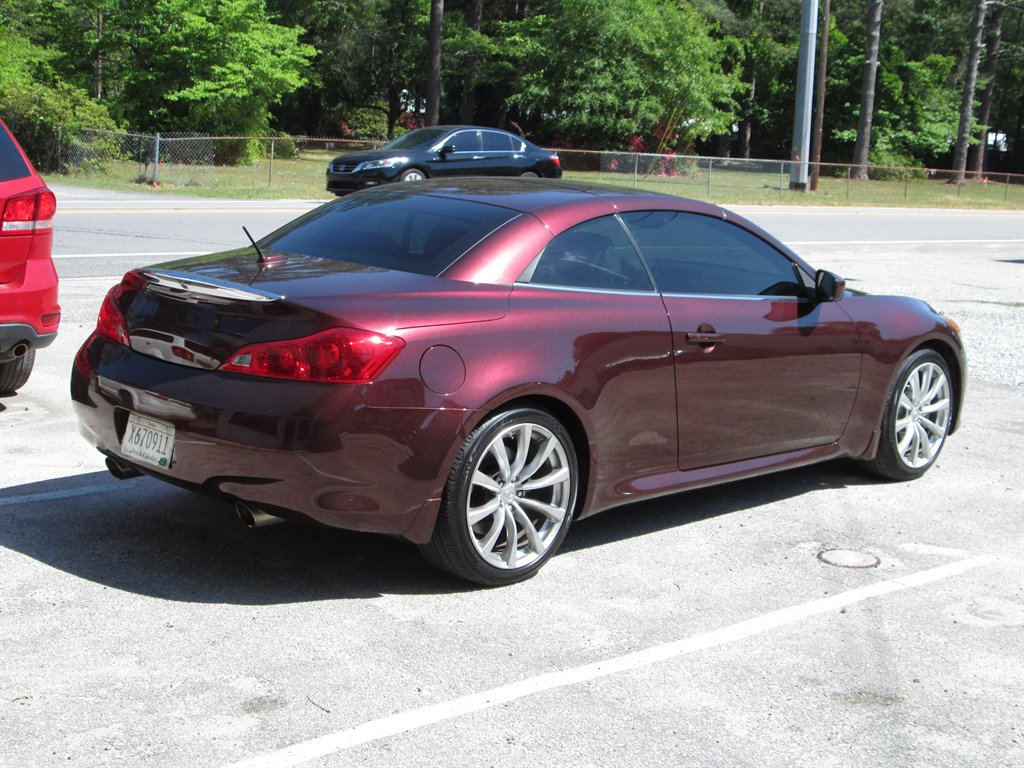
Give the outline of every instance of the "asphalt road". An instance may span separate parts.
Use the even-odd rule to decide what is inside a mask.
[[[499,590],[476,590],[429,569],[412,546],[379,537],[282,525],[250,532],[219,504],[145,478],[117,483],[77,433],[68,403],[67,375],[74,352],[90,331],[103,293],[127,268],[243,243],[242,224],[257,237],[311,207],[312,203],[165,199],[58,187],[55,245],[64,312],[60,338],[40,355],[30,384],[0,404],[0,766],[434,766],[1018,766],[1024,761],[1024,219],[1020,213],[771,208],[742,210],[819,266],[835,270],[866,291],[916,294],[959,320],[972,366],[963,424],[927,477],[909,484],[879,483],[845,460],[623,508],[574,525],[563,552],[527,583]],[[836,567],[818,559],[819,552],[840,548],[874,555],[880,564],[866,569]]]

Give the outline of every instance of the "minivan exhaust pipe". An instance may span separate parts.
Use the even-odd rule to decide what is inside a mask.
[[[105,463],[108,470],[117,480],[124,480],[140,476],[142,473],[130,465],[123,463],[112,457],[107,457]]]
[[[270,514],[257,506],[253,506],[243,501],[237,501],[234,506],[235,511],[239,518],[250,528],[257,528],[280,523],[286,522],[285,518]]]

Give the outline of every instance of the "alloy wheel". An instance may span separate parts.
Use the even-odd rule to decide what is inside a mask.
[[[901,461],[909,468],[918,469],[930,464],[943,444],[949,426],[951,409],[950,387],[947,376],[940,366],[927,360],[914,368],[907,377],[899,396],[894,424],[896,448]]]

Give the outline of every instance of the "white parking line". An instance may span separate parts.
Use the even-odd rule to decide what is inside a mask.
[[[870,599],[949,578],[993,562],[994,556],[980,556],[870,585],[806,603],[782,609],[712,631],[614,658],[558,672],[548,673],[449,701],[394,714],[348,729],[295,744],[274,752],[233,763],[225,768],[285,768],[419,728],[498,706],[542,692],[578,684],[672,659],[676,657],[742,640],[825,613],[831,612]]]

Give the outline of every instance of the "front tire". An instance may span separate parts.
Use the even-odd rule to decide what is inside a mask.
[[[579,474],[574,446],[564,426],[549,413],[534,408],[521,408],[494,415],[469,436],[459,453],[447,482],[432,540],[422,548],[426,557],[435,565],[464,579],[488,586],[508,585],[530,578],[554,555],[568,532],[577,497]]]
[[[402,172],[398,177],[398,181],[403,182],[420,181],[426,178],[424,172],[416,168],[411,168]]]
[[[866,462],[867,469],[890,480],[904,481],[920,477],[934,464],[940,453],[951,425],[955,392],[947,363],[936,351],[925,349],[912,353],[900,368],[883,417],[879,447],[875,458]]]
[[[24,355],[7,362],[0,363],[0,394],[12,393],[24,386],[28,379],[33,369],[35,357],[35,350],[31,349]]]

